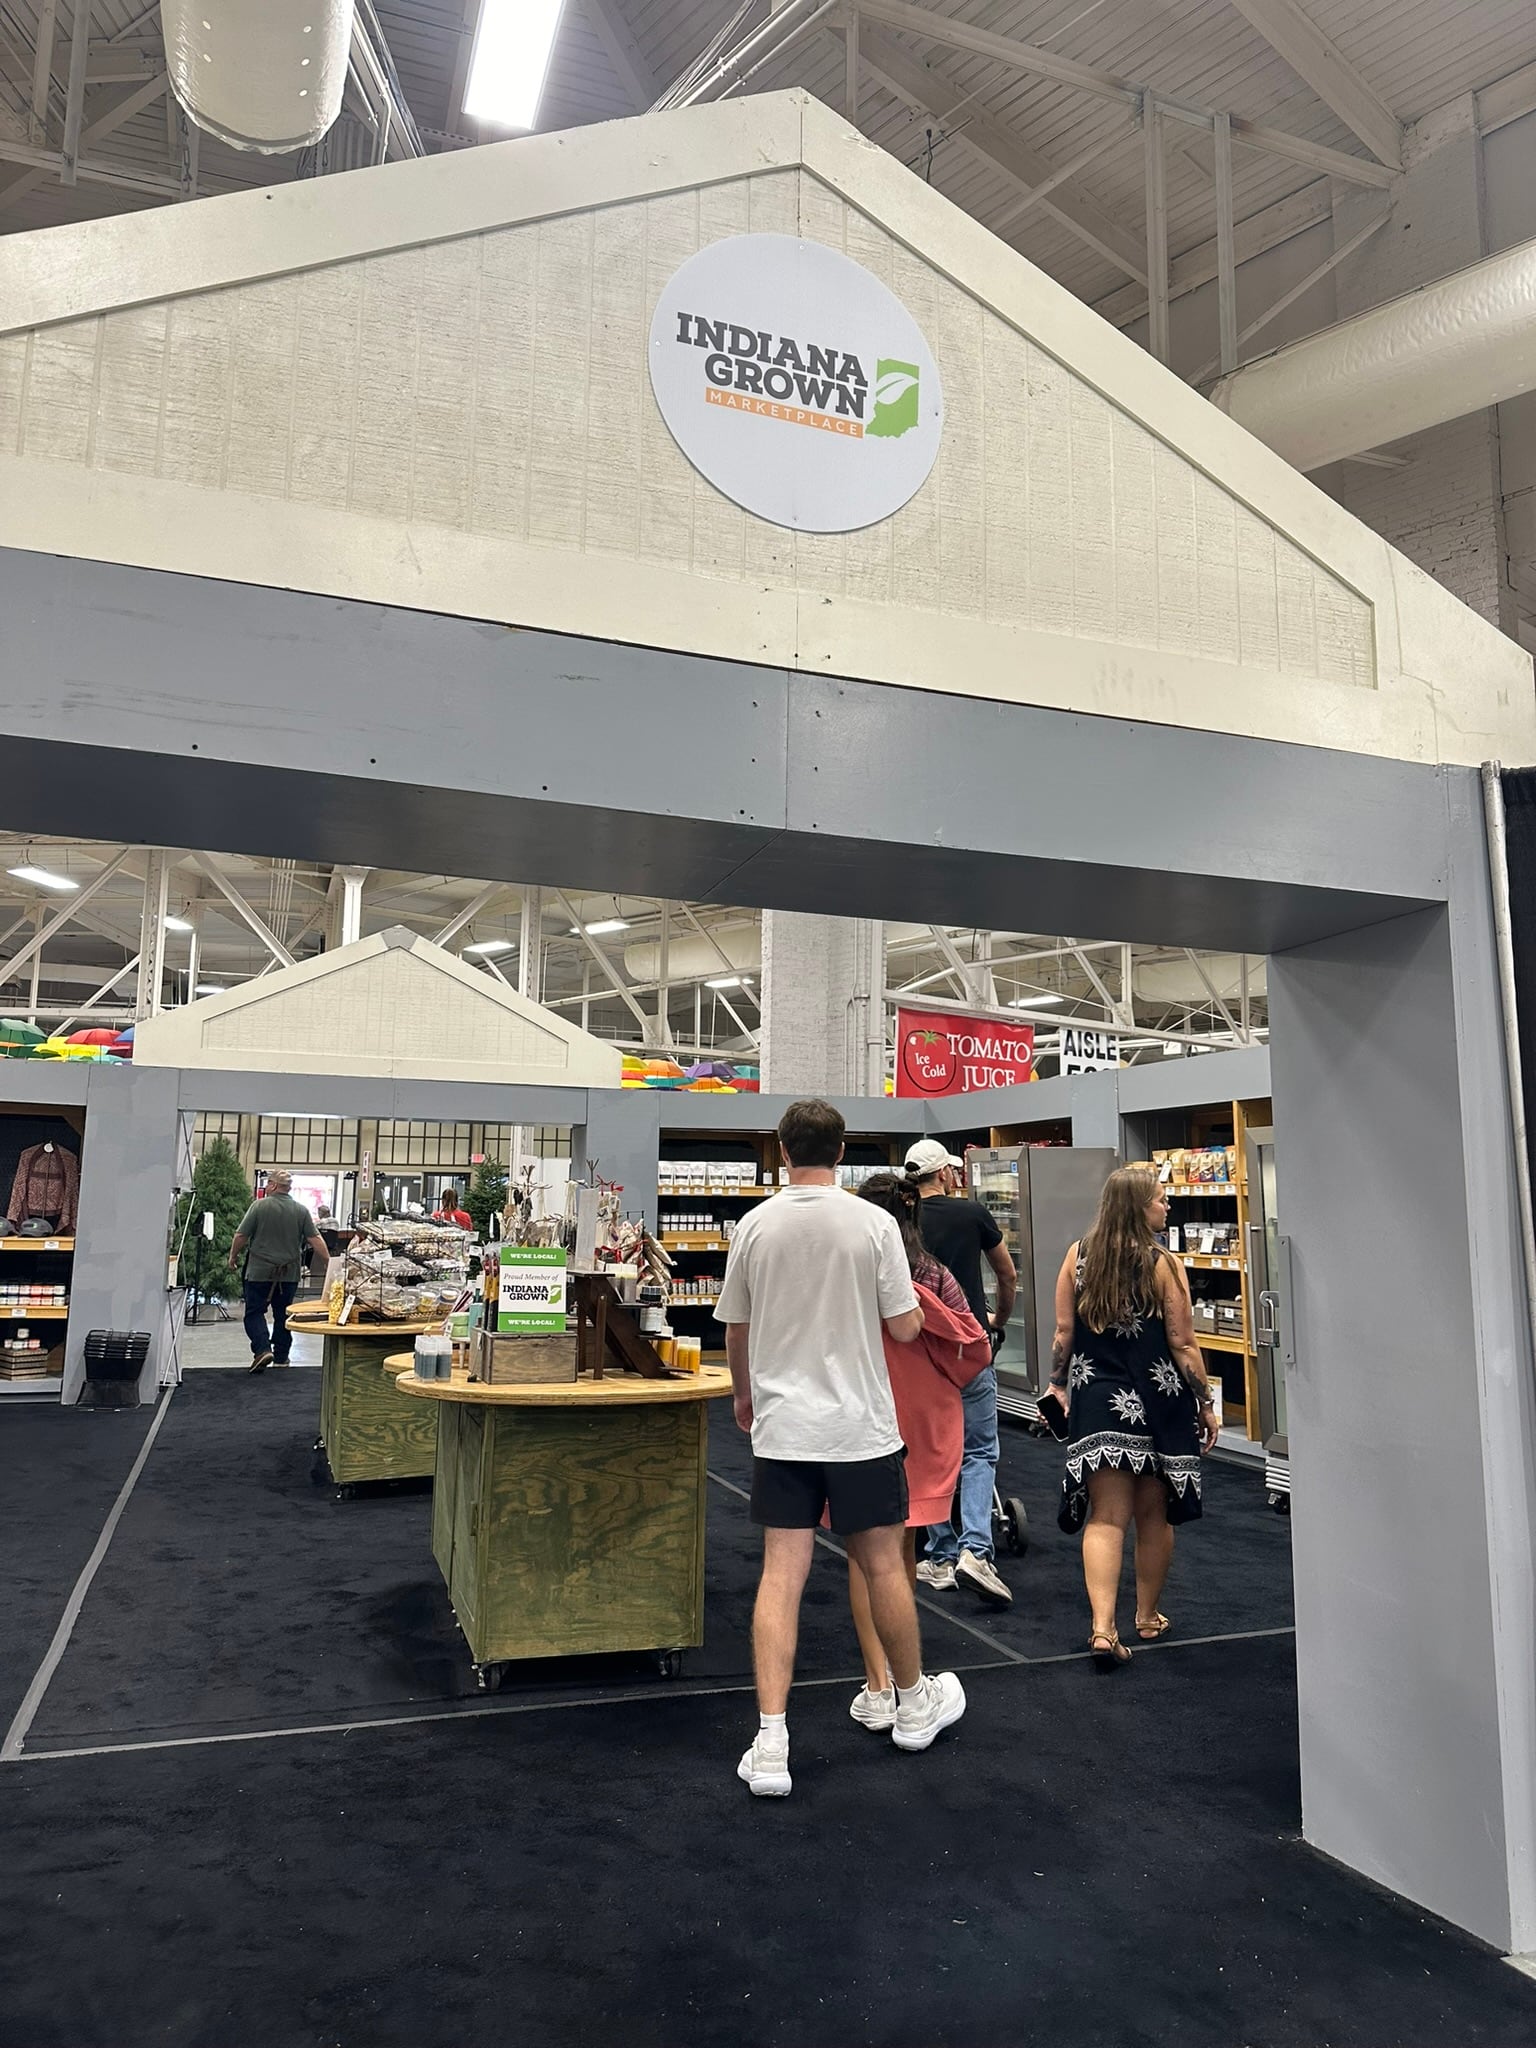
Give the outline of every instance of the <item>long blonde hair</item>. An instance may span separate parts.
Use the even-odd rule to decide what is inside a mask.
[[[1118,1168],[1105,1183],[1095,1223],[1080,1245],[1079,1313],[1095,1333],[1156,1310],[1155,1274],[1162,1254],[1145,1215],[1158,1190],[1156,1171],[1146,1165]]]

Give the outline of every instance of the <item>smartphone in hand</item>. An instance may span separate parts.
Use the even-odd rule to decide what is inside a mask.
[[[1049,1388],[1038,1397],[1037,1405],[1040,1418],[1055,1439],[1064,1440],[1068,1434],[1068,1418],[1066,1410],[1057,1392]]]

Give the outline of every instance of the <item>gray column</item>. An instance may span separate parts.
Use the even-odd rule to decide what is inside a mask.
[[[80,1201],[72,1279],[62,1399],[67,1404],[77,1400],[84,1378],[84,1342],[90,1329],[150,1331],[153,1345],[140,1386],[141,1399],[152,1399],[168,1333],[167,1254],[177,1153],[179,1072],[171,1069],[101,1069],[92,1073],[82,1151]]]
[[[1120,1111],[1119,1069],[1108,1070],[1069,1077],[1073,1147],[1109,1147],[1123,1158]]]
[[[1317,1847],[1506,1950],[1536,1948],[1536,1587],[1536,1424],[1493,957],[1491,908],[1475,775],[1447,771],[1449,905],[1275,955],[1269,970],[1280,1227],[1292,1239],[1294,1366],[1288,1380],[1304,1833]]]
[[[572,1177],[581,1178],[595,1168],[604,1179],[622,1184],[624,1211],[643,1220],[652,1231],[656,1226],[661,1095],[644,1091],[591,1090],[588,1095],[587,1121],[572,1131]]]
[[[870,921],[769,910],[762,916],[761,1047],[764,1090],[787,1095],[864,1095],[881,1093],[884,981],[884,926]]]

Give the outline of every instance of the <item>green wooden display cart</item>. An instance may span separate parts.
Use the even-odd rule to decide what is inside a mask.
[[[697,1375],[659,1379],[621,1375],[553,1385],[485,1385],[457,1372],[451,1380],[418,1380],[408,1370],[387,1381],[400,1405],[434,1415],[438,1420],[433,1511],[433,1550],[484,1689],[498,1689],[504,1664],[520,1659],[627,1651],[656,1653],[665,1674],[676,1675],[684,1649],[702,1644],[708,1402],[731,1392],[728,1372],[708,1367]]]
[[[385,1369],[385,1361],[419,1333],[442,1327],[437,1323],[342,1326],[296,1322],[293,1327],[323,1336],[321,1400],[317,1452],[322,1454],[339,1499],[348,1497],[356,1486],[385,1480],[431,1476],[434,1470],[437,1412],[403,1404],[393,1393],[394,1371]]]

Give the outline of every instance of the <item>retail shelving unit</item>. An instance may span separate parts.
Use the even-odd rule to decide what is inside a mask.
[[[722,1357],[720,1326],[713,1320],[732,1230],[753,1208],[779,1191],[782,1162],[773,1131],[705,1130],[662,1134],[658,1167],[658,1235],[675,1264],[669,1318],[676,1330],[703,1338],[708,1358]],[[882,1134],[848,1134],[845,1162],[851,1170],[898,1166],[907,1142]],[[678,1170],[687,1165],[697,1170],[684,1181]],[[684,1226],[681,1218],[706,1220]]]
[[[1236,1101],[1179,1112],[1180,1128],[1173,1130],[1161,1119],[1149,1152],[1153,1158],[1169,1151],[1207,1151],[1226,1147],[1232,1170],[1221,1180],[1165,1179],[1171,1228],[1179,1232],[1178,1254],[1190,1279],[1198,1319],[1206,1308],[1214,1311],[1216,1327],[1203,1329],[1197,1319],[1196,1336],[1210,1372],[1222,1384],[1224,1439],[1261,1442],[1259,1375],[1261,1367],[1255,1342],[1254,1284],[1251,1276],[1246,1134],[1250,1125],[1270,1122],[1269,1103]],[[1222,1249],[1204,1250],[1205,1232],[1209,1230]]]
[[[0,1238],[0,1397],[60,1397],[76,1238],[71,1231],[46,1236],[8,1235]],[[38,1143],[51,1142],[79,1155],[83,1121],[79,1113],[25,1104],[0,1104],[4,1135],[20,1142],[5,1145],[0,1204],[7,1198],[16,1153]],[[2,1348],[24,1329],[41,1348],[24,1361]],[[13,1292],[46,1291],[48,1300],[14,1300]]]

